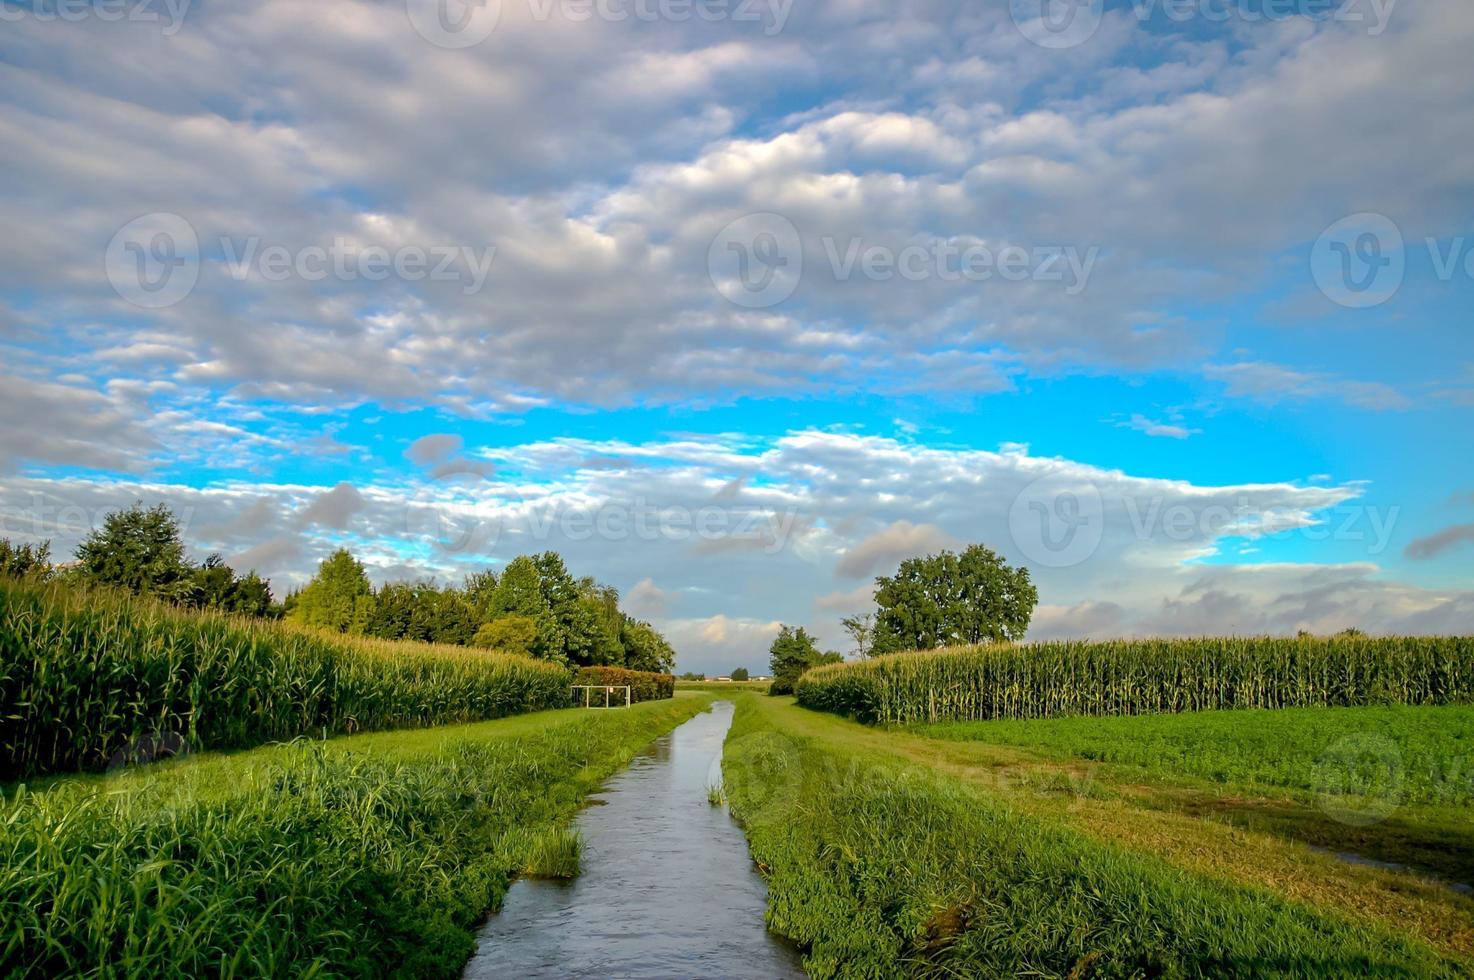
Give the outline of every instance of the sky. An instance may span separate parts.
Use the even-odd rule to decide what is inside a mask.
[[[621,592],[628,609],[668,633],[683,671],[762,670],[779,623],[808,626],[828,648],[849,650],[838,620],[870,607],[873,580],[910,556],[981,543],[1031,570],[1041,595],[1030,637],[1474,631],[1474,72],[1474,5],[1423,0],[830,0],[415,0],[288,2],[0,0],[0,537],[50,541],[62,557],[113,508],[165,501],[180,515],[189,549],[268,575],[278,595],[307,581],[321,558],[346,545],[377,580],[460,577],[546,548]]]

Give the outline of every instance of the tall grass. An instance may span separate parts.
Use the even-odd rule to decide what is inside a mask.
[[[461,648],[354,640],[315,634],[276,624],[178,610],[160,604],[104,592],[77,591],[0,579],[0,781],[59,772],[101,769],[165,747],[235,749],[298,737],[481,720],[569,704],[569,673],[557,665]]]
[[[925,721],[1045,718],[1078,715],[1135,715],[1218,709],[1395,704],[1428,705],[1474,702],[1474,637],[1360,637],[1312,638],[1228,637],[1184,640],[1140,640],[994,645],[892,655],[862,662],[822,667],[801,676],[796,692],[800,704],[885,724]]]
[[[473,948],[473,930],[518,873],[577,875],[579,838],[561,828],[587,794],[651,740],[703,709],[705,703],[691,699],[605,713],[564,713],[461,726],[268,747],[229,756],[205,756],[105,777],[73,776],[38,792],[20,790],[0,799],[0,977],[457,977]]]

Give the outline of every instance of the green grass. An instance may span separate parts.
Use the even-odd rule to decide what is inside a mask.
[[[1210,637],[1181,640],[1151,639],[979,646],[900,654],[817,668],[800,677],[795,693],[801,705],[886,724],[946,721],[1152,714],[1203,710],[1399,704],[1426,705],[1474,703],[1474,637],[1344,637],[1324,638]]]
[[[569,672],[553,664],[479,651],[423,644],[361,641],[310,633],[278,624],[190,612],[109,592],[77,591],[0,579],[0,781],[82,770],[100,770],[146,753],[150,744],[182,744],[194,749],[239,749],[290,738],[486,720],[570,703]]]
[[[978,741],[1031,748],[1056,758],[1075,758],[1132,767],[1148,777],[1196,777],[1234,789],[1284,788],[1315,793],[1333,789],[1346,777],[1380,783],[1401,802],[1458,805],[1474,803],[1474,706],[1421,707],[1388,707],[1223,711],[1154,716],[941,723],[915,726],[909,730],[926,737]]]
[[[560,830],[585,795],[658,735],[704,709],[707,699],[683,698],[603,714],[569,710],[463,726],[369,735],[178,760],[116,774],[55,780],[40,792],[17,788],[0,800],[0,976],[219,977],[343,976],[449,977],[457,975],[473,948],[473,930],[481,915],[500,902],[511,876],[524,870],[553,875],[577,873],[578,837]]]
[[[1049,802],[1031,806],[1032,790],[994,792],[958,774],[945,750],[932,764],[911,763],[904,751],[926,751],[923,741],[814,716],[779,700],[743,696],[725,750],[724,779],[730,806],[747,830],[753,856],[769,878],[769,925],[807,947],[806,965],[812,977],[1115,976],[1463,976],[1470,966],[1396,930],[1394,923],[1374,924],[1290,898],[1278,892],[1180,866],[1155,853],[1105,842],[1072,825],[1068,811]],[[1100,803],[1096,817],[1121,804]]]
[[[906,731],[924,737],[1017,747],[1046,760],[1094,762],[1086,784],[1101,792],[1126,783],[1147,804],[1202,815],[1335,851],[1419,869],[1457,884],[1474,882],[1474,707],[1385,707],[1188,713],[1184,715],[953,723],[910,726]]]

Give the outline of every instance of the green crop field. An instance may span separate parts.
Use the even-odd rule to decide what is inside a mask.
[[[1439,637],[1225,638],[994,645],[900,654],[818,668],[804,674],[795,690],[800,704],[883,724],[928,721],[1044,718],[1077,715],[1133,715],[1223,709],[1394,704],[1429,705],[1474,703],[1474,637]]]
[[[155,602],[102,593],[0,581],[0,781],[76,770],[96,770],[129,761],[168,738],[195,749],[236,749],[297,737],[474,721],[569,704],[569,672],[556,664],[468,649],[332,637],[261,621],[185,612]]]
[[[1092,717],[1023,721],[956,722],[914,726],[909,730],[928,737],[977,741],[1030,748],[1055,758],[1072,758],[1123,765],[1151,777],[1196,777],[1240,791],[1279,789],[1320,792],[1339,777],[1357,777],[1349,767],[1364,767],[1366,780],[1380,779],[1400,803],[1474,805],[1474,706],[1419,707],[1391,706],[1366,708],[1223,711],[1137,717]]]
[[[115,775],[61,778],[40,792],[12,789],[0,802],[0,976],[108,976],[112,977],[457,976],[471,950],[474,925],[498,903],[515,873],[569,874],[576,869],[576,843],[557,831],[585,795],[655,737],[702,710],[709,701],[695,697],[640,704],[626,711],[589,713],[574,710],[413,732],[380,733],[165,762]]]
[[[1165,775],[1156,788],[1140,786],[1136,774],[1079,759],[1061,745],[1034,752],[1026,725],[1009,725],[1006,745],[983,742],[990,725],[938,729],[945,739],[921,738],[922,730],[883,730],[796,707],[786,700],[743,696],[728,743],[724,773],[730,806],[747,828],[754,857],[769,877],[769,922],[804,946],[811,977],[1094,976],[1466,976],[1474,964],[1474,900],[1414,872],[1352,863],[1296,839],[1294,826],[1239,827],[1208,803],[1238,804],[1234,793],[1196,793],[1185,807]],[[1416,736],[1417,715],[1408,714],[1399,726],[1411,751],[1428,743]],[[1165,772],[1172,767],[1146,747],[1136,757]],[[1121,719],[1117,743],[1127,744],[1129,725],[1162,719]],[[1295,720],[1288,718],[1280,740],[1295,743]]]

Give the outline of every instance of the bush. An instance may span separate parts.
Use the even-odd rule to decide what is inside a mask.
[[[1474,702],[1474,637],[1336,637],[1327,639],[1255,637],[993,645],[897,655],[814,669],[797,680],[798,703],[879,723],[926,721],[1041,718],[1077,715],[1130,715],[1218,709],[1393,704],[1435,705]]]
[[[0,781],[64,771],[100,769],[158,749],[236,749],[297,737],[475,721],[568,704],[568,671],[553,664],[459,648],[332,637],[273,623],[188,611],[110,591],[75,591],[0,578]]]
[[[630,686],[631,703],[673,698],[676,679],[674,675],[630,670],[612,667],[594,666],[579,669],[574,676],[573,685],[612,686]],[[575,705],[583,704],[582,696],[574,698]]]

